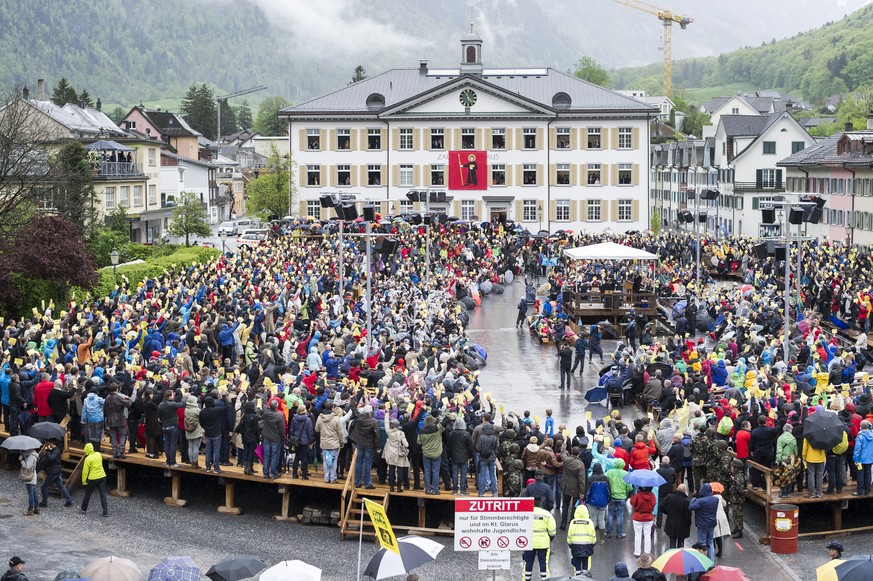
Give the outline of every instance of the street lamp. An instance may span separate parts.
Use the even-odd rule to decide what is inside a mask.
[[[221,239],[222,247],[222,254],[226,253],[226,248],[225,243],[227,236],[227,232],[224,230],[220,229],[218,233],[219,238]]]
[[[110,253],[110,260],[113,267],[113,271],[114,281],[117,285],[117,266],[119,262],[119,253],[117,247],[113,247],[112,251]]]

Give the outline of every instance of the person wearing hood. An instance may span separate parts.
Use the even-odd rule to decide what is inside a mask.
[[[423,429],[419,432],[417,440],[422,452],[424,462],[424,476],[425,494],[439,495],[441,457],[443,450],[442,436],[444,429],[443,423],[438,423],[433,415],[428,415],[425,419]]]
[[[236,433],[240,434],[242,442],[242,454],[240,459],[244,467],[244,473],[247,475],[254,475],[253,465],[255,448],[256,448],[260,439],[260,431],[259,419],[254,401],[247,401],[244,406],[242,415],[238,424],[235,429]]]
[[[715,387],[723,387],[727,384],[728,375],[726,365],[724,360],[720,359],[715,367],[711,367],[712,382]]]
[[[88,393],[83,404],[81,415],[81,422],[85,425],[86,441],[94,445],[95,450],[100,451],[100,446],[104,433],[104,399],[98,396],[95,390]]]
[[[336,408],[336,413],[332,402],[328,401],[323,404],[322,412],[318,416],[315,424],[314,431],[319,434],[324,466],[324,482],[332,482],[337,480],[337,467],[338,455],[344,439],[341,418],[342,412],[341,408]],[[389,431],[386,425],[386,433]]]
[[[207,472],[221,473],[220,458],[222,434],[222,416],[225,412],[225,407],[222,401],[216,403],[217,393],[214,389],[212,394],[204,398],[204,406],[199,413],[199,422],[203,429],[203,434],[205,442],[205,466]]]
[[[688,507],[690,511],[695,512],[695,525],[697,528],[698,542],[707,546],[707,555],[713,562],[715,557],[714,538],[714,531],[717,525],[717,512],[721,502],[720,499],[713,496],[710,485],[706,483],[700,487],[697,497],[691,500]]]
[[[200,409],[197,398],[192,395],[185,397],[185,407],[183,421],[185,432],[185,438],[187,443],[188,459],[192,468],[196,469],[200,468],[198,459],[200,447],[203,437],[204,431],[200,421]],[[209,471],[209,465],[206,470]]]
[[[21,470],[19,473],[19,477],[25,485],[28,499],[28,508],[23,516],[30,516],[35,514],[39,514],[38,499],[36,487],[37,483],[37,468],[39,457],[36,450],[32,449],[23,451],[20,455]],[[25,471],[29,471],[29,477],[25,480],[22,476],[26,476]]]
[[[479,456],[479,466],[477,476],[477,486],[479,496],[483,496],[486,490],[490,490],[493,497],[498,495],[496,470],[496,466],[498,447],[498,438],[495,432],[494,426],[490,423],[486,423],[483,428],[474,448],[475,453]]]
[[[101,453],[94,448],[93,444],[89,442],[85,445],[84,449],[85,457],[82,468],[82,484],[86,488],[80,509],[83,514],[87,512],[90,499],[95,489],[99,493],[104,518],[109,516],[106,486],[106,474],[103,465],[103,461]]]
[[[408,483],[409,456],[409,443],[398,419],[389,418],[389,414],[386,413],[384,419],[385,431],[387,435],[383,457],[388,466],[388,480],[391,492],[394,492],[396,487],[397,492],[403,492],[405,483]],[[321,440],[324,442],[324,435]]]
[[[298,467],[300,467],[300,475],[303,480],[308,480],[309,476],[308,471],[308,467],[310,459],[310,453],[315,441],[312,419],[308,413],[305,406],[298,406],[296,413],[293,417],[289,429],[290,442],[294,445],[294,457],[292,467],[292,478],[298,478]]]
[[[866,496],[870,495],[871,487],[871,467],[873,467],[873,424],[867,420],[863,420],[860,425],[861,429],[858,434],[855,440],[855,446],[853,454],[853,461],[858,468],[857,489],[852,496]]]
[[[623,531],[623,527],[625,512],[625,504],[629,495],[633,490],[633,486],[624,481],[624,477],[629,473],[624,469],[625,465],[622,459],[616,459],[614,462],[614,467],[606,472],[605,475],[609,483],[610,493],[610,497],[605,537],[609,539],[612,535],[613,525],[615,525],[616,534],[616,538],[623,540],[626,536]]]
[[[372,415],[372,406],[364,405],[359,410],[353,426],[349,433],[349,440],[354,444],[357,454],[355,465],[355,488],[360,487],[363,482],[366,489],[373,489],[372,480],[372,467],[379,441],[379,434],[378,423]],[[437,466],[437,475],[439,471]]]
[[[459,415],[454,421],[452,430],[448,432],[446,439],[447,455],[451,476],[453,494],[467,495],[467,470],[472,451],[471,437],[463,417]]]
[[[614,570],[614,576],[607,581],[631,581],[627,564],[623,560],[615,563]]]
[[[575,576],[583,575],[591,578],[590,563],[596,541],[596,530],[594,524],[590,519],[588,507],[580,503],[575,510],[573,519],[570,521],[567,533],[567,542],[569,546],[571,555],[571,562]]]
[[[521,458],[525,468],[524,480],[526,481],[530,478],[533,478],[539,466],[539,462],[538,453],[540,449],[539,442],[536,436],[530,436],[529,442],[522,451]]]
[[[628,500],[633,510],[632,518],[634,533],[634,555],[638,558],[642,553],[651,553],[651,535],[654,522],[654,511],[657,506],[657,499],[652,491],[650,487],[640,487],[638,492]]]

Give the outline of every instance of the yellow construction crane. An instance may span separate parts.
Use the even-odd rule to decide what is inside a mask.
[[[663,59],[662,84],[664,95],[668,96],[672,96],[672,57],[671,53],[672,39],[672,26],[675,21],[684,30],[688,24],[693,23],[693,18],[682,16],[660,8],[639,0],[613,0],[624,5],[656,16],[663,23]]]

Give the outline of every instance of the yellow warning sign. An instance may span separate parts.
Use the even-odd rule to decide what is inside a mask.
[[[364,498],[365,507],[372,522],[378,539],[382,547],[398,554],[401,552],[391,525],[384,508],[379,504]]]

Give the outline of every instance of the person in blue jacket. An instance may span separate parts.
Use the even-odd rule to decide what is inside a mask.
[[[860,468],[857,481],[857,489],[852,496],[866,496],[870,494],[871,488],[871,467],[873,467],[873,424],[867,420],[863,420],[860,425],[860,430],[855,440],[853,457],[853,461],[856,465],[860,464]]]
[[[233,353],[235,341],[234,334],[240,324],[237,320],[231,327],[226,323],[222,325],[218,335],[218,339],[222,354],[222,359],[234,361],[234,353]]]
[[[697,529],[698,538],[698,542],[707,546],[707,555],[711,560],[715,561],[714,548],[714,530],[717,524],[717,513],[720,503],[719,498],[713,496],[710,485],[707,483],[701,486],[697,496],[691,500],[688,509],[695,512],[695,525]]]

